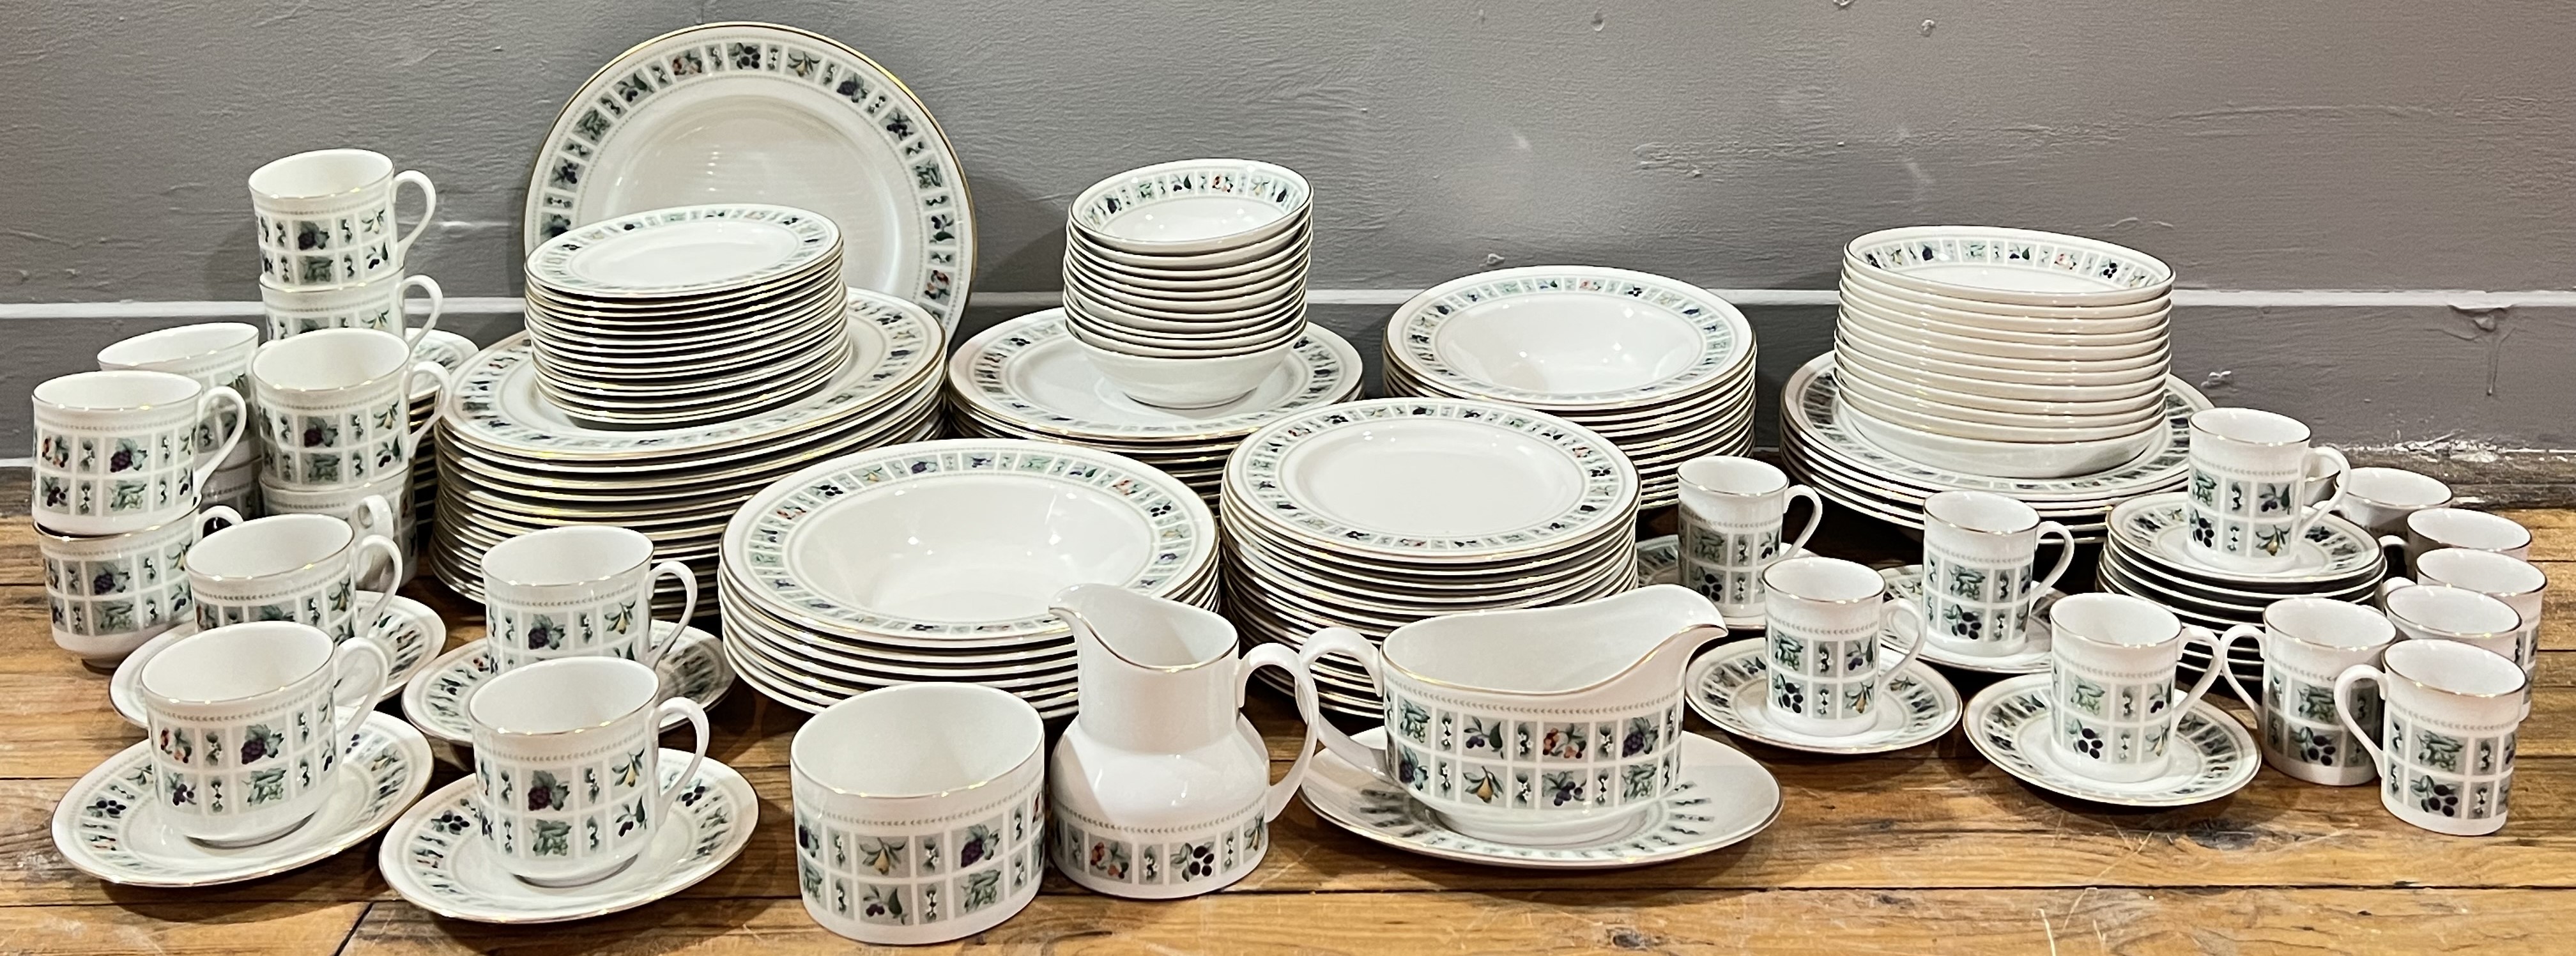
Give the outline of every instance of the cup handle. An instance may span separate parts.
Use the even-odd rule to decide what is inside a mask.
[[[196,409],[196,422],[206,422],[211,417],[220,426],[217,406],[229,404],[234,415],[235,426],[221,438],[213,449],[200,452],[199,459],[203,463],[193,466],[191,487],[202,490],[212,474],[232,452],[250,425],[246,404],[241,394],[226,384],[210,388],[200,396]]]
[[[638,662],[653,667],[676,641],[694,615],[694,607],[697,596],[697,586],[694,572],[684,562],[677,560],[666,560],[655,565],[648,576],[648,606],[644,615],[647,633],[640,645],[644,655]],[[674,622],[670,638],[657,643],[653,634],[655,622],[649,608],[649,596],[658,591],[658,581],[665,576],[674,578],[681,583],[684,593],[683,609]]]
[[[371,551],[379,552],[384,559],[384,574],[381,579],[381,586],[368,589],[378,591],[379,597],[364,613],[362,626],[357,629],[360,633],[370,632],[390,608],[402,580],[403,565],[400,551],[390,538],[380,534],[370,534],[359,542],[357,559],[363,567],[367,553]]]
[[[2417,586],[2417,582],[2406,576],[2400,574],[2391,576],[2381,581],[2376,587],[2374,598],[2377,607],[2383,614],[2387,613],[2387,601],[2394,592],[2410,587]]]
[[[2373,765],[2383,776],[2386,772],[2386,756],[2381,746],[2373,740],[2373,735],[2360,726],[2354,716],[2358,713],[2355,688],[2364,679],[2383,688],[2384,697],[2385,675],[2378,667],[2367,664],[2358,664],[2347,668],[2334,679],[2333,696],[2340,723],[2371,756]]]
[[[370,712],[377,696],[390,679],[391,655],[382,645],[365,636],[340,642],[331,655],[330,668],[333,684],[330,692],[334,713],[331,723],[334,738],[345,748],[351,721],[363,721],[366,713]],[[360,655],[369,659],[363,670],[352,670]],[[351,714],[346,721],[339,714],[344,708]]]
[[[2409,572],[2407,550],[2407,543],[2404,537],[2397,535],[2384,535],[2379,537],[2376,543],[2381,551],[2385,567],[2393,574],[2401,575]]]
[[[1902,655],[1878,672],[1878,677],[1883,680],[1895,674],[1918,657],[1930,633],[1927,619],[1919,602],[1911,601],[1890,600],[1882,603],[1879,613],[1881,635],[1895,630],[1895,620],[1900,617],[1910,617],[1915,623],[1915,636]]]
[[[2223,672],[2229,669],[2225,651],[2228,645],[2209,629],[2195,625],[2184,625],[2183,641],[2187,644],[2195,639],[2208,646],[2212,661],[2199,679],[2175,706],[2168,720],[2168,740],[2178,731],[2180,722],[2204,698]]]
[[[2296,484],[2302,499],[2313,482],[2331,482],[2333,491],[2313,505],[2303,505],[2297,521],[2292,526],[2292,541],[2300,540],[2311,525],[2324,515],[2333,511],[2340,503],[2346,488],[2345,478],[2351,467],[2345,456],[2336,448],[2319,446],[2309,449],[2303,465],[2321,460],[2333,466],[2325,474],[2314,478],[2305,478]]]
[[[1821,522],[1822,512],[1821,501],[1816,492],[1804,484],[1794,484],[1785,492],[1783,502],[1784,516],[1789,505],[1802,498],[1810,505],[1810,516],[1801,531],[1792,540],[1784,539],[1782,545],[1773,557],[1774,561],[1787,559],[1802,549],[1817,530]]]
[[[437,206],[437,195],[433,183],[425,174],[415,170],[404,170],[394,177],[393,191],[398,193],[402,186],[408,184],[418,189],[422,195],[423,205],[419,218],[414,227],[397,241],[395,251],[397,258],[403,258],[412,244],[433,219]]]
[[[709,721],[702,707],[694,701],[683,697],[674,697],[656,706],[653,727],[657,729],[647,746],[658,746],[659,728],[671,713],[684,715],[693,729],[694,739],[692,755],[683,772],[661,790],[655,815],[651,819],[655,821],[666,820],[672,804],[681,791],[693,780],[704,761],[710,738]]]
[[[1319,705],[1311,674],[1294,650],[1279,644],[1263,643],[1247,651],[1240,660],[1238,680],[1238,701],[1256,670],[1264,666],[1277,667],[1291,675],[1301,718],[1306,720],[1306,733],[1298,749],[1296,757],[1284,776],[1269,787],[1264,805],[1264,821],[1275,820],[1296,795],[1318,740],[1318,727],[1327,725],[1303,715],[1316,712]]]
[[[203,509],[197,516],[198,532],[200,536],[242,523],[245,519],[238,511],[229,506],[217,505]]]
[[[2070,568],[2075,552],[2075,548],[2070,529],[2061,523],[2052,520],[2043,522],[2037,527],[2036,534],[2039,541],[2044,544],[2053,532],[2058,537],[2061,547],[2060,555],[2051,570],[2045,575],[2035,580],[2022,596],[2025,599],[2045,593],[2052,588]]]
[[[409,382],[426,375],[434,382],[432,411],[428,419],[405,436],[404,450],[407,458],[417,453],[419,444],[437,424],[439,416],[437,409],[443,402],[439,401],[452,384],[452,375],[446,368],[430,361],[421,361],[414,364],[406,381],[405,395],[407,404],[410,391]]]
[[[1311,678],[1299,700],[1301,716],[1327,749],[1348,762],[1393,783],[1386,770],[1385,749],[1362,745],[1325,719],[1321,713],[1319,699],[1312,694]],[[1373,687],[1383,694],[1384,682],[1378,672],[1378,651],[1363,635],[1345,628],[1329,627],[1311,633],[1298,655],[1302,670],[1311,670],[1314,662],[1327,654],[1340,653],[1356,662],[1370,675]]]
[[[443,310],[443,289],[433,278],[423,275],[414,275],[406,278],[402,283],[403,289],[421,288],[427,291],[430,305],[428,314],[417,329],[410,328],[404,294],[398,294],[395,305],[397,316],[403,319],[402,325],[406,342],[416,352],[427,332],[436,328],[437,322]]]
[[[2213,663],[2214,668],[2223,668],[2224,678],[2238,698],[2246,704],[2259,718],[2263,707],[2259,697],[2246,689],[2231,668],[2224,665],[2224,651],[2241,638],[2252,637],[2259,641],[2264,629],[2254,624],[2238,624],[2229,628],[2217,641]]]

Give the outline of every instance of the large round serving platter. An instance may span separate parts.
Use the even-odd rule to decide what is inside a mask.
[[[602,67],[565,103],[537,156],[522,221],[523,241],[530,252],[557,233],[630,212],[706,202],[782,203],[820,212],[841,228],[844,281],[904,298],[926,310],[943,329],[953,329],[966,302],[973,272],[975,237],[967,185],[954,151],[919,98],[877,63],[843,44],[807,31],[761,23],[714,23],[683,29],[639,44]]]

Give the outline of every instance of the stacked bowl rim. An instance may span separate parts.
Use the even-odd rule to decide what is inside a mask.
[[[2090,238],[2018,228],[1958,225],[1929,225],[1885,229],[1858,236],[1845,246],[1845,271],[1894,287],[1964,300],[2010,306],[2075,307],[2130,306],[2168,297],[2173,283],[2173,270],[2164,262],[2137,250]],[[2026,283],[2021,287],[1965,282],[1921,274],[1926,266],[1965,266],[2052,275],[2058,280],[2050,283]]]

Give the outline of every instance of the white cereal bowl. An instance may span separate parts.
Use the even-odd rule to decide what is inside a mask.
[[[2054,342],[2017,341],[1958,334],[1926,327],[1922,324],[1882,318],[1864,309],[1845,308],[1839,311],[1838,320],[1842,327],[1857,327],[1883,338],[1952,351],[2016,359],[2083,362],[2113,362],[2138,359],[2163,352],[2167,344],[2161,328],[2157,334],[2135,342],[2117,343],[2096,342],[2079,335],[2058,336]]]
[[[1263,350],[1232,356],[1185,358],[1148,357],[1104,349],[1077,335],[1077,342],[1094,366],[1131,398],[1148,405],[1176,409],[1203,408],[1235,400],[1257,388],[1271,372],[1292,343],[1286,340]]]
[[[1292,170],[1268,162],[1234,159],[1194,159],[1150,165],[1108,177],[1078,195],[1067,214],[1070,225],[1102,246],[1152,254],[1198,254],[1239,248],[1300,230],[1312,205],[1308,183]]]
[[[1885,364],[1955,377],[2006,384],[2053,386],[2118,387],[2158,381],[2167,373],[2162,361],[2143,367],[2104,371],[2077,371],[2007,368],[1992,362],[1972,362],[1954,353],[1947,357],[1933,354],[1931,350],[1888,345],[1847,330],[1838,330],[1836,340],[1838,351],[1858,351]]]
[[[1897,228],[1868,233],[1854,239],[1845,248],[1845,271],[1901,288],[1966,300],[2008,305],[2091,307],[2134,305],[2167,296],[2174,280],[2171,268],[2153,257],[2109,242],[2039,231],[1998,227],[1944,225]]]
[[[1129,287],[1121,287],[1094,279],[1076,268],[1067,267],[1062,274],[1063,284],[1108,307],[1153,316],[1179,316],[1188,321],[1241,319],[1278,308],[1284,302],[1303,299],[1306,274],[1302,269],[1271,279],[1266,285],[1244,287],[1229,294],[1206,298],[1186,299],[1167,298]]]
[[[2170,353],[2161,346],[2138,355],[2119,358],[2030,358],[1991,354],[1979,350],[1959,349],[1892,336],[1860,323],[1842,323],[1837,327],[1839,332],[1881,352],[1969,367],[2050,374],[2079,375],[2111,375],[2152,369],[2159,374],[2169,363]]]
[[[2170,296],[2121,306],[2057,307],[2017,304],[2002,304],[1952,297],[1889,284],[1846,269],[1840,280],[1845,293],[1856,291],[1873,296],[1882,303],[1902,304],[1971,316],[2004,319],[2097,322],[2110,324],[2114,329],[2143,320],[2159,320],[2171,307]]]
[[[1188,310],[1133,304],[1094,294],[1090,287],[1071,280],[1068,273],[1067,292],[1068,298],[1078,294],[1087,300],[1096,316],[1106,318],[1111,314],[1128,315],[1174,322],[1227,322],[1268,317],[1284,309],[1302,306],[1304,291],[1302,283],[1283,287],[1278,294],[1263,299],[1233,304],[1240,307],[1221,310]]]
[[[1133,328],[1118,320],[1104,320],[1079,299],[1067,297],[1067,324],[1077,335],[1087,335],[1114,347],[1133,346],[1138,354],[1177,353],[1159,357],[1180,357],[1211,352],[1239,352],[1266,346],[1281,336],[1293,336],[1304,324],[1302,308],[1282,311],[1278,318],[1240,329],[1213,330],[1206,332],[1173,332]]]
[[[2030,429],[2095,429],[2132,427],[2162,419],[2161,395],[2153,395],[2124,411],[2102,413],[2050,411],[2044,409],[2086,408],[2090,406],[2062,403],[2012,402],[2008,400],[1986,400],[2020,405],[2021,409],[1999,409],[1926,397],[1931,391],[1917,388],[1888,388],[1872,375],[1847,370],[1841,379],[1844,393],[1866,399],[1866,406],[1883,406],[1946,419]]]
[[[1200,308],[1209,303],[1274,294],[1279,287],[1292,284],[1302,285],[1309,272],[1308,260],[1301,258],[1266,269],[1223,280],[1176,283],[1144,281],[1126,274],[1103,269],[1088,260],[1068,257],[1064,270],[1068,278],[1077,278],[1092,287],[1168,307]]]
[[[1932,434],[1999,442],[2026,443],[2050,443],[2112,440],[2133,437],[2141,432],[2162,427],[2158,419],[2107,425],[2053,425],[2033,426],[1984,422],[1968,418],[1928,413],[1893,404],[1882,404],[1860,389],[1846,388],[1841,396],[1849,406],[1883,422]]]
[[[1892,304],[1887,299],[1856,289],[1847,282],[1840,287],[1840,311],[1865,314],[1874,319],[1961,337],[2035,344],[2077,343],[2107,345],[2162,341],[2170,335],[2169,310],[2139,317],[2118,319],[2081,319],[2031,318],[1960,312],[1912,303]]]
[[[1136,265],[1106,257],[1099,249],[1076,237],[1068,240],[1066,263],[1080,266],[1096,277],[1140,289],[1183,292],[1233,289],[1303,267],[1310,261],[1312,243],[1310,234],[1259,257],[1229,265],[1201,268],[1178,267],[1167,265]]]
[[[1839,411],[1864,440],[1909,461],[1973,475],[2007,478],[2059,478],[2103,471],[2136,458],[2160,440],[2161,429],[2151,428],[2129,437],[2080,442],[2038,443],[2000,442],[1934,434],[1877,419],[1845,402]]]
[[[1302,222],[1297,228],[1246,247],[1206,253],[1165,255],[1130,252],[1101,245],[1068,226],[1067,258],[1078,256],[1099,265],[1148,276],[1181,281],[1236,275],[1274,266],[1284,258],[1305,258],[1311,251],[1311,233]]]
[[[2163,390],[2161,378],[2125,385],[2059,385],[2031,384],[1980,377],[1965,377],[1927,370],[1914,366],[1884,362],[1867,352],[1837,348],[1837,361],[1842,367],[1861,369],[1900,383],[1965,395],[2043,403],[2114,402],[2155,396]]]

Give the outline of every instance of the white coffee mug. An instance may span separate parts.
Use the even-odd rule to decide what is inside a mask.
[[[2528,559],[2532,541],[2531,531],[2518,523],[2498,515],[2456,507],[2438,507],[2415,511],[2405,518],[2405,552],[2409,569],[2427,552],[2443,548],[2459,548],[2495,552],[2519,559]]]
[[[2406,517],[2415,511],[2448,504],[2452,498],[2452,490],[2439,480],[2408,470],[2385,467],[2351,468],[2345,479],[2339,510],[2342,515],[2375,536],[2403,534]]]
[[[1760,575],[1772,562],[1797,553],[1817,530],[1822,514],[1820,499],[1808,486],[1790,483],[1784,473],[1768,463],[1736,456],[1710,455],[1688,460],[1679,469],[1682,582],[1707,596],[1728,618],[1748,618],[1761,612],[1764,601]],[[1783,542],[1784,519],[1792,502],[1804,499],[1810,510],[1801,532]]]
[[[1792,731],[1821,736],[1860,733],[1874,724],[1876,699],[1883,682],[1918,656],[1925,631],[1921,608],[1911,602],[1886,600],[1884,579],[1865,566],[1839,559],[1811,556],[1778,561],[1763,571],[1770,712],[1774,720]],[[1881,634],[1894,627],[1897,617],[1913,617],[1916,638],[1902,654],[1882,663]]]
[[[504,871],[537,886],[560,887],[590,884],[620,871],[651,843],[656,829],[667,824],[673,800],[696,775],[708,745],[709,725],[700,705],[682,696],[663,700],[657,674],[648,666],[613,657],[548,661],[494,676],[468,697],[479,811],[487,845]],[[683,771],[667,780],[661,772],[660,725],[674,713],[686,718],[695,733],[694,750]]]
[[[2506,603],[2494,597],[2468,589],[2444,585],[2418,584],[2403,577],[2384,581],[2379,588],[2379,603],[2394,625],[2410,639],[2449,640],[2474,646],[2512,661],[2528,675],[2536,667],[2538,619],[2527,620]]]
[[[1928,638],[1957,653],[1981,656],[2009,655],[2023,651],[2032,607],[2067,572],[2075,553],[2071,531],[2061,523],[2042,520],[2036,510],[2016,499],[1986,492],[1944,491],[1927,498],[1923,551],[1923,614],[1930,627]],[[2038,547],[2052,536],[2060,543],[2056,560],[2046,574],[2036,574]]]
[[[2178,700],[2175,694],[2177,670],[2185,645],[2197,641],[2208,647],[2211,662],[2227,661],[2225,644],[2205,628],[2181,623],[2169,610],[2137,597],[2089,592],[2060,599],[2050,608],[2052,682],[2049,702],[2057,731],[2052,737],[2055,756],[2070,770],[2089,779],[2119,783],[2146,781],[2164,774],[2170,761],[2170,745],[2182,719],[2206,694],[2224,666],[2213,664]]]
[[[33,389],[35,448],[32,517],[38,526],[61,534],[108,535],[161,525],[198,511],[200,489],[242,437],[243,397],[227,386],[208,387],[191,378],[166,372],[121,370],[74,373],[41,382]],[[215,446],[200,446],[198,435],[219,428]],[[229,429],[220,428],[227,415],[236,419]]]
[[[2256,733],[2266,762],[2286,775],[2309,782],[2346,787],[2369,782],[2376,773],[2364,750],[2346,733],[2335,697],[2336,678],[2350,667],[2375,664],[2397,633],[2385,616],[2366,606],[2326,598],[2299,597],[2274,602],[2263,611],[2263,625],[2239,624],[2229,630],[2222,639],[2223,647],[2247,636],[2258,640],[2265,666],[2261,694],[2250,692],[2231,670],[2224,670],[2227,682],[2257,715]],[[2375,724],[2376,696],[2355,698],[2364,711],[2363,724]]]
[[[433,218],[438,202],[433,184],[423,173],[408,170],[397,173],[389,157],[363,149],[329,149],[289,155],[261,166],[247,178],[258,226],[263,282],[286,287],[327,287],[363,282],[400,271],[407,249]],[[411,231],[396,236],[396,192],[404,184],[420,191],[423,207]]]
[[[416,448],[436,422],[410,426],[408,410],[413,381],[426,378],[441,393],[449,386],[450,374],[434,362],[412,360],[412,347],[398,335],[370,329],[328,329],[263,344],[251,365],[267,452],[266,480],[275,486],[316,490],[349,487],[398,474],[409,475]]]
[[[366,505],[369,516],[357,522],[321,515],[272,515],[206,534],[187,554],[187,571],[201,629],[251,621],[294,621],[319,628],[336,640],[348,640],[382,617],[391,604],[401,573],[399,552],[385,536],[363,532],[362,528],[390,526],[391,507],[378,499]],[[361,584],[377,594],[369,607],[357,607]]]
[[[2359,665],[2345,670],[2335,681],[2335,695],[2345,728],[2370,753],[2383,783],[2380,789],[2383,806],[2400,820],[2434,832],[2464,836],[2493,834],[2506,823],[2518,726],[2528,714],[2528,677],[2503,659],[2463,645],[2438,641],[2402,641],[2386,649],[2382,666]],[[2379,688],[2381,720],[2367,726],[2360,721],[2359,685],[2365,681]]]
[[[377,688],[385,682],[390,656],[370,639],[334,643],[319,630],[289,621],[239,624],[196,633],[173,642],[143,665],[138,681],[161,817],[172,829],[193,840],[226,848],[265,843],[303,824],[328,801],[350,726],[363,718]]]
[[[972,684],[915,683],[874,690],[826,708],[798,729],[790,753],[798,883],[808,914],[825,929],[862,942],[901,945],[934,943],[982,933],[1019,912],[1036,894],[1046,862],[1044,726],[1034,708],[1006,692]]]
[[[675,578],[684,590],[683,607],[675,622],[684,626],[694,613],[696,577],[683,561],[653,561],[653,543],[648,536],[627,528],[576,524],[511,537],[485,552],[481,562],[487,617],[487,648],[496,668],[504,670],[559,657],[610,655],[654,665],[682,630],[678,627],[662,630],[658,641],[651,611],[657,580]]]
[[[116,661],[173,626],[194,622],[195,612],[184,556],[203,533],[243,521],[239,511],[217,506],[163,525],[106,536],[63,536],[38,529],[39,550],[43,558],[52,634],[58,646],[90,661]]]
[[[2340,504],[2348,463],[2335,448],[2309,446],[2309,427],[2283,415],[2247,408],[2212,408],[2195,413],[2190,419],[2189,540],[2196,554],[2221,567],[2249,570],[2273,568],[2296,560],[2293,550],[2311,523]],[[2314,487],[2332,481],[2333,491],[2319,495]]]
[[[249,365],[261,338],[257,327],[242,323],[217,322],[178,326],[126,338],[101,349],[95,356],[101,370],[138,370],[167,372],[193,378],[210,389],[216,386],[230,387],[248,403],[255,393],[248,380]],[[256,430],[247,430],[204,487],[224,484],[223,472],[256,467],[262,449]],[[241,414],[226,414],[200,427],[198,447],[213,448],[222,434],[234,430],[245,416],[256,422],[255,410],[247,409]]]
[[[366,328],[398,334],[416,346],[427,332],[435,328],[443,307],[443,291],[436,281],[425,275],[402,276],[398,271],[367,282],[343,286],[316,288],[281,287],[263,282],[261,291],[271,341],[329,328]],[[426,315],[416,326],[408,322],[406,295],[415,288],[424,291],[429,301]]]
[[[2486,594],[2512,607],[2524,622],[2534,624],[2542,620],[2548,577],[2538,565],[2503,553],[2459,548],[2440,548],[2426,552],[2414,562],[2415,579],[2425,584],[2449,585]],[[2398,577],[2394,581],[2414,583],[2405,578]]]

